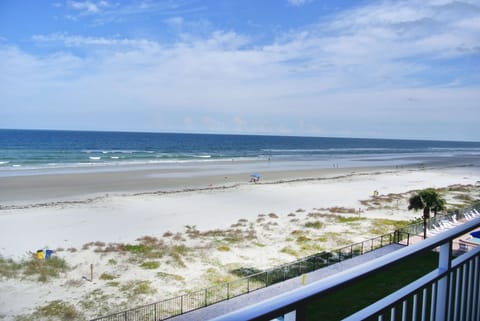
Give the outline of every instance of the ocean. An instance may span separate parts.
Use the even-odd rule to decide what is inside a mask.
[[[480,142],[466,142],[411,140],[344,138],[275,136],[158,133],[124,132],[72,131],[38,130],[18,130],[2,129],[0,133],[0,176],[22,175],[27,173],[58,172],[66,172],[82,169],[99,170],[107,168],[124,168],[148,166],[170,166],[181,164],[225,163],[235,161],[256,162],[256,161],[287,164],[291,167],[296,164],[300,167],[329,167],[355,165],[361,166],[374,161],[389,164],[406,164],[419,161],[424,157],[454,157],[459,155],[477,158],[480,154]]]

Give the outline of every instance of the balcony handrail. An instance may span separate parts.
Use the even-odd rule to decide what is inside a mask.
[[[321,280],[316,281],[301,287],[246,307],[236,310],[212,320],[213,321],[244,320],[266,320],[274,318],[283,313],[290,312],[300,305],[333,291],[344,287],[407,258],[415,255],[435,248],[453,240],[480,226],[480,217],[478,217],[445,231],[420,242],[398,250],[371,261],[347,270],[341,272]],[[436,269],[432,275],[428,274],[423,277],[427,278],[439,273]],[[471,255],[477,254],[480,250],[478,247]]]
[[[427,284],[432,283],[446,276],[450,271],[446,270],[436,269],[431,272],[423,276],[404,287],[367,307],[342,320],[343,321],[351,321],[362,320],[383,309],[386,307],[391,306],[397,302],[403,300],[413,293]],[[452,269],[455,268],[474,257],[480,253],[480,247],[476,247],[476,248],[452,261]]]

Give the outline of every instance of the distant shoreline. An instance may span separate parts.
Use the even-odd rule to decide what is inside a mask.
[[[339,165],[334,163],[328,167],[324,164],[315,163],[263,161],[249,162],[242,162],[197,164],[189,166],[179,165],[168,168],[153,166],[134,168],[125,167],[121,168],[111,167],[96,171],[85,171],[66,173],[48,173],[0,177],[0,209],[14,206],[23,207],[33,204],[45,204],[59,202],[78,201],[105,196],[109,194],[120,195],[131,195],[145,193],[168,192],[176,192],[188,190],[198,190],[232,186],[249,182],[249,175],[253,172],[259,172],[262,176],[260,183],[270,182],[295,181],[308,179],[327,178],[348,173],[355,173],[360,171],[371,172],[402,168],[407,168],[417,169],[427,167],[438,168],[480,166],[480,160],[476,157],[467,156],[460,157],[423,157],[395,160],[396,165],[385,165],[384,162],[370,161],[370,166],[347,166],[351,163]]]

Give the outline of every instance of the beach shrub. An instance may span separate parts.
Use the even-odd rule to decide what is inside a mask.
[[[150,248],[145,245],[141,244],[134,245],[130,244],[127,244],[123,246],[123,250],[129,252],[137,254],[141,253],[145,253],[151,250],[150,249]]]
[[[139,266],[145,269],[156,269],[160,267],[160,263],[156,261],[148,261],[144,262]]]
[[[24,274],[29,276],[34,275],[38,275],[38,281],[45,282],[52,278],[58,277],[61,273],[65,273],[70,269],[68,265],[65,260],[55,256],[47,260],[39,260],[35,258],[31,258],[30,260],[24,262]]]
[[[178,267],[185,268],[186,266],[182,258],[178,253],[175,252],[171,253],[170,252],[170,257],[174,260],[168,262],[170,263],[177,266]]]
[[[202,277],[203,279],[207,280],[209,284],[216,285],[222,284],[223,285],[224,283],[232,281],[233,278],[232,275],[225,275],[221,272],[216,269],[210,267]]]
[[[117,261],[114,259],[109,259],[108,262],[109,265],[117,265]]]
[[[310,228],[319,229],[323,227],[323,223],[319,221],[312,221],[305,223],[304,227]]]
[[[43,306],[37,307],[34,312],[30,315],[26,315],[18,316],[14,319],[17,321],[38,320],[59,321],[77,321],[84,320],[84,316],[72,305],[66,302],[59,300],[55,300]]]
[[[219,251],[226,252],[230,251],[230,247],[225,245],[221,245],[223,246],[220,246],[216,249]]]
[[[156,293],[156,289],[152,288],[150,283],[149,281],[135,280],[134,281],[130,281],[120,287],[120,291],[121,291],[131,298],[138,295],[145,295],[152,294]]]
[[[290,234],[295,236],[304,235],[305,233],[304,231],[300,230],[293,230]]]
[[[253,267],[239,267],[241,268],[234,269],[229,272],[240,277],[245,277],[256,274],[260,273],[263,271]]]
[[[296,241],[298,244],[302,244],[311,240],[311,239],[305,236],[299,236]]]
[[[336,207],[332,207],[328,209],[328,210],[333,213],[339,213],[348,214],[348,213],[352,214],[356,213],[356,209],[354,208]]]
[[[299,255],[299,253],[290,247],[285,247],[281,249],[280,252],[283,253],[296,257],[300,256]]]
[[[13,278],[16,277],[21,270],[22,268],[22,264],[18,263],[11,259],[6,259],[1,256],[0,257],[0,276],[9,278]]]
[[[339,223],[348,223],[362,221],[368,219],[364,217],[350,217],[336,216],[335,219],[336,222]]]
[[[172,280],[181,282],[184,281],[184,277],[183,277],[179,275],[166,273],[164,272],[157,272],[157,277],[164,279],[170,279]]]
[[[471,195],[465,194],[459,194],[461,195],[457,195],[452,198],[463,201],[466,203],[469,203],[473,201],[474,200]]]
[[[378,218],[376,219],[371,220],[371,225],[369,229],[369,233],[375,235],[380,235],[385,234],[392,231],[392,230],[396,230],[404,228],[410,223],[408,222],[410,221],[385,219]],[[423,221],[423,218],[422,220],[419,221]]]
[[[95,289],[82,297],[78,304],[85,310],[89,311],[90,315],[93,312],[98,315],[103,315],[111,313],[110,308],[112,307],[108,304],[108,300],[112,297],[101,289]],[[110,283],[115,283],[113,282],[108,282],[107,285]]]
[[[118,276],[106,273],[102,273],[99,278],[99,279],[104,280],[112,280],[118,278]]]

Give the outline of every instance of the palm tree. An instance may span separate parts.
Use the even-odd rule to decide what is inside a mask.
[[[424,238],[428,237],[427,236],[427,221],[430,217],[430,211],[432,210],[436,216],[437,212],[445,209],[446,201],[442,198],[438,192],[431,188],[427,188],[418,192],[414,195],[410,197],[409,201],[408,210],[423,210],[423,224]]]

